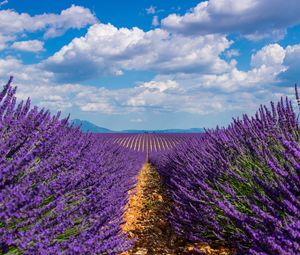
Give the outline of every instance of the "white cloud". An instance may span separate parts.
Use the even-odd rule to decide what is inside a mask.
[[[11,47],[12,48],[21,51],[33,52],[37,52],[44,51],[44,43],[42,41],[36,40],[30,40],[26,41],[18,41],[13,43]]]
[[[62,96],[58,95],[48,95],[46,94],[41,97],[38,103],[38,106],[42,107],[46,107],[48,109],[61,110],[66,110],[71,107],[72,107],[72,105],[71,101],[69,101],[65,100]],[[52,87],[48,87],[48,89],[50,88]],[[24,98],[24,95],[23,96]]]
[[[235,91],[240,91],[246,89],[254,89],[259,87],[264,86],[278,82],[276,76],[281,72],[276,69],[275,71],[273,67],[264,66],[252,69],[248,71],[242,71],[234,68],[230,71],[223,74],[218,75],[216,74],[212,74],[204,75],[198,78],[199,84],[194,87],[210,89],[216,88],[218,92],[223,91],[227,93]]]
[[[285,72],[291,64],[288,64],[289,55],[296,56],[294,59],[299,59],[300,53],[300,47],[292,46],[294,47],[289,46],[285,49],[277,44],[271,44],[264,47],[251,56],[251,69],[247,71],[239,70],[236,66],[236,61],[232,60],[233,64],[231,65],[231,69],[223,73],[214,73],[192,74],[181,74],[161,75],[159,78],[163,80],[171,80],[173,79],[177,81],[180,87],[184,87],[186,91],[209,90],[207,91],[214,90],[218,93],[225,93],[240,92],[244,90],[252,90],[262,88],[269,85],[279,84],[282,80],[279,75],[286,73]],[[299,47],[299,55],[295,54],[295,53]],[[300,65],[300,61],[297,61]]]
[[[114,114],[115,112],[114,108],[108,103],[106,102],[96,102],[94,103],[85,103],[80,106],[80,108],[82,111],[93,112],[99,112],[107,114]]]
[[[252,1],[254,0],[208,0],[200,3],[189,12],[182,16],[176,14],[172,14],[162,20],[162,27],[171,31],[186,34],[232,33],[240,33],[249,39],[258,40],[267,37],[278,39],[282,38],[286,32],[286,28],[300,23],[300,17],[298,11],[300,8],[300,2],[297,0],[266,0],[262,1],[258,0]]]
[[[138,84],[132,88],[118,89],[99,88],[87,85],[62,83],[58,84],[54,82],[55,73],[40,69],[40,65],[24,65],[20,60],[10,57],[0,60],[0,78],[4,81],[11,75],[15,75],[15,81],[18,86],[18,96],[23,99],[29,96],[35,104],[55,110],[78,112],[83,114],[96,113],[110,115],[116,115],[158,113],[188,113],[200,115],[206,115],[231,111],[247,111],[256,109],[260,103],[264,103],[287,93],[288,89],[278,86],[279,79],[278,75],[282,74],[289,67],[288,62],[299,61],[290,57],[300,55],[300,45],[295,45],[284,48],[277,44],[271,44],[264,47],[252,56],[252,68],[248,71],[240,71],[233,62],[225,72],[217,73],[191,73],[177,72],[158,75],[152,80]]]
[[[252,65],[253,69],[251,72],[253,75],[261,77],[261,79],[264,79],[265,83],[270,82],[275,78],[279,81],[281,80],[279,79],[278,79],[277,75],[286,71],[287,67],[285,62],[286,54],[286,49],[285,49],[278,44],[269,44],[264,47],[260,50],[251,56],[251,67]]]
[[[87,34],[83,37],[73,39],[72,42],[65,46],[51,57],[44,62],[44,68],[55,73],[61,81],[74,81],[83,80],[107,74],[120,75],[125,70],[153,70],[160,73],[170,73],[174,72],[193,73],[213,72],[214,73],[226,72],[230,67],[228,63],[220,58],[219,54],[229,47],[231,43],[224,36],[216,35],[210,35],[191,37],[187,37],[180,35],[174,35],[160,29],[151,30],[147,32],[135,27],[131,29],[125,28],[117,28],[110,24],[95,24],[89,28]]]
[[[251,57],[251,65],[254,67],[260,67],[263,65],[269,66],[273,66],[282,65],[285,55],[285,49],[278,44],[271,44],[264,47]]]
[[[69,29],[78,29],[97,22],[97,20],[90,10],[86,8],[79,6],[72,5],[69,9],[62,10],[60,14],[44,14],[32,16],[26,13],[18,13],[15,11],[10,9],[6,10],[0,10],[0,34],[3,36],[14,36],[33,32],[42,31],[44,32],[44,37],[46,38],[55,37],[61,35]]]
[[[178,83],[175,81],[171,80],[167,80],[163,82],[152,81],[148,82],[146,82],[139,87],[146,88],[153,91],[158,90],[159,92],[163,92],[171,89],[175,89],[178,88]]]
[[[254,68],[251,72],[258,76],[261,76],[261,79],[265,79],[265,83],[274,81],[275,79],[279,82],[281,79],[278,75],[283,73],[287,70],[289,65],[286,61],[287,53],[288,48],[285,49],[278,44],[269,44],[264,47],[260,50],[251,56],[251,66]]]
[[[284,79],[292,83],[300,83],[299,71],[300,69],[300,44],[295,44],[297,45],[291,45],[286,47],[285,51],[285,55],[284,64],[287,68],[286,72],[282,73],[281,76]]]
[[[214,86],[213,89],[206,87],[205,80],[206,76],[200,79],[180,79],[171,81],[177,84],[176,88],[162,91],[158,89],[153,89],[144,84],[139,86],[132,90],[126,92],[127,100],[122,99],[124,109],[129,109],[132,111],[145,112],[149,111],[159,113],[165,112],[172,113],[180,112],[185,113],[189,113],[199,115],[207,115],[236,110],[243,110],[255,109],[261,98],[266,99],[272,94],[269,90],[262,92],[261,88],[256,86],[257,84],[253,83],[251,89],[246,89],[240,86],[238,90],[227,90],[219,91]],[[220,81],[216,79],[212,82],[218,82],[218,85],[223,84],[226,79],[219,77]],[[163,84],[166,82],[160,77],[161,81],[155,81],[147,82],[146,84],[152,83]],[[231,78],[237,78],[235,77],[226,77],[229,84]],[[253,88],[257,88],[255,92],[253,92]],[[258,98],[256,98],[256,94],[260,94]],[[186,85],[187,80],[190,84]],[[202,82],[201,86],[198,82]]]
[[[285,37],[287,33],[286,29],[280,29],[268,30],[266,27],[266,31],[256,31],[253,33],[244,35],[245,38],[252,41],[258,41],[267,38],[272,38],[274,42],[275,41],[279,41]]]
[[[25,83],[30,82],[34,79],[35,80],[39,81],[41,83],[49,83],[52,78],[53,80],[53,74],[46,71],[43,71],[37,68],[37,65],[24,65],[21,60],[17,59],[13,57],[8,57],[0,59],[0,77],[1,77],[5,80],[6,78],[10,76],[14,76],[16,80],[19,80]]]
[[[79,29],[86,26],[97,22],[97,20],[94,15],[93,15],[89,9],[79,6],[72,5],[71,7],[61,12],[60,15],[53,15],[45,16],[41,15],[40,17],[40,21],[42,21],[49,26],[44,36],[47,38],[51,37],[55,37],[60,35],[62,34],[67,30],[72,28]],[[39,20],[39,16],[37,16],[37,20]]]
[[[0,78],[4,83],[9,75],[15,75],[15,83],[18,87],[18,97],[21,99],[31,98],[34,104],[51,109],[55,111],[60,110],[67,112],[71,111],[76,112],[95,112],[110,115],[115,114],[120,115],[143,112],[191,112],[199,114],[207,114],[214,111],[222,111],[222,108],[225,104],[226,98],[222,96],[216,95],[212,92],[199,90],[195,92],[185,88],[184,82],[180,81],[180,85],[175,79],[159,79],[139,84],[132,88],[110,90],[105,88],[99,88],[92,86],[76,84],[70,84],[64,83],[59,85],[52,82],[52,74],[41,70],[37,65],[25,65],[19,60],[12,58],[8,58],[0,61]]]
[[[98,88],[86,85],[63,83],[59,85],[52,83],[54,73],[39,70],[37,66],[24,66],[15,59],[7,59],[4,66],[0,61],[0,70],[5,70],[0,75],[8,74],[7,70],[17,68],[17,80],[22,80],[21,95],[29,95],[40,104],[54,109],[60,108],[65,110],[76,109],[81,112],[96,112],[110,115],[114,114],[121,115],[132,113],[155,112],[159,113],[164,112],[174,113],[183,112],[201,115],[207,115],[211,113],[231,111],[248,111],[256,108],[259,103],[266,102],[274,96],[285,94],[284,88],[274,86],[279,82],[278,77],[286,68],[283,64],[285,56],[282,55],[282,48],[278,45],[269,45],[252,55],[253,68],[248,71],[240,71],[233,64],[230,69],[223,73],[200,74],[194,73],[177,73],[157,75],[153,80],[139,84],[131,88],[110,90],[106,88]],[[46,81],[42,85],[38,82],[38,86],[30,83],[31,80],[42,80]],[[297,46],[288,47],[290,52],[296,52]]]

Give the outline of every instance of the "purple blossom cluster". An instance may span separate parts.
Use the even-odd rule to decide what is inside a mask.
[[[236,250],[236,254],[271,255],[296,255],[300,253],[300,130],[297,118],[290,101],[281,99],[277,104],[271,103],[270,107],[261,106],[255,115],[251,118],[245,115],[240,119],[236,119],[226,128],[217,128],[193,139],[188,139],[186,143],[179,145],[173,150],[151,160],[162,176],[172,202],[172,209],[169,216],[170,223],[178,234],[191,242],[207,242],[212,245],[225,245]]]
[[[118,254],[129,249],[131,244],[126,235],[121,232],[122,217],[127,200],[128,190],[135,186],[136,176],[142,165],[145,157],[136,157],[133,152],[107,142],[97,135],[82,132],[68,124],[68,119],[61,119],[59,113],[54,116],[47,110],[30,107],[30,100],[18,103],[15,94],[16,88],[12,87],[12,78],[0,94],[0,254]]]

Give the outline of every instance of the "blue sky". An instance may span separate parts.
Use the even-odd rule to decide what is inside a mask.
[[[0,0],[0,80],[3,85],[10,74],[15,77],[14,82],[18,87],[18,97],[23,100],[29,96],[34,104],[51,109],[54,112],[61,110],[65,116],[70,112],[72,117],[91,121],[98,125],[117,130],[133,128],[149,129],[168,128],[211,127],[230,124],[231,119],[245,113],[253,114],[260,104],[267,104],[271,100],[277,101],[281,96],[289,96],[293,99],[293,84],[300,81],[299,75],[300,59],[300,17],[298,13],[300,2],[296,0],[252,0],[166,1],[151,0],[139,1],[112,1],[87,0],[83,1],[49,0],[40,1]]]

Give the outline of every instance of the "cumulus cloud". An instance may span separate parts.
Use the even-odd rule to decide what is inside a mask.
[[[251,68],[247,71],[243,71],[238,69],[235,64],[232,64],[232,68],[223,73],[219,73],[187,74],[182,74],[160,75],[160,79],[167,80],[175,80],[179,83],[179,87],[184,87],[186,91],[191,91],[189,92],[200,90],[213,90],[217,93],[226,93],[239,92],[247,90],[253,90],[264,87],[268,85],[273,85],[282,83],[280,75],[285,73],[290,68],[289,66],[295,66],[295,63],[288,63],[290,52],[296,53],[298,47],[300,56],[300,47],[295,46],[284,48],[277,44],[271,44],[262,48],[251,56]]]
[[[230,65],[219,57],[219,54],[229,47],[231,43],[226,37],[218,35],[211,35],[197,36],[192,38],[176,34],[171,34],[161,29],[151,30],[147,32],[135,27],[131,29],[125,28],[117,28],[110,24],[95,24],[89,28],[87,34],[83,37],[73,39],[72,42],[67,45],[44,62],[43,67],[47,70],[55,73],[59,81],[78,81],[109,74],[112,75],[120,75],[127,70],[153,70],[159,73],[170,73],[174,72],[193,73],[211,72],[216,73],[224,72],[230,68]]]
[[[251,56],[251,69],[247,71],[241,71],[233,63],[226,72],[214,73],[190,73],[178,72],[159,74],[149,81],[139,83],[130,88],[112,89],[74,83],[62,83],[58,84],[54,82],[55,73],[41,69],[40,64],[26,65],[16,58],[8,57],[0,60],[0,79],[5,81],[9,75],[15,75],[15,81],[19,88],[18,93],[19,97],[23,99],[30,96],[35,104],[55,110],[62,110],[66,112],[96,113],[109,115],[113,115],[159,113],[185,113],[201,115],[213,114],[231,111],[244,111],[255,110],[258,104],[267,102],[289,92],[286,88],[277,85],[280,80],[279,75],[289,71],[290,65],[294,65],[293,61],[299,62],[296,58],[292,59],[292,56],[300,54],[300,45],[295,45],[284,48],[277,44],[271,44],[264,47]]]
[[[25,99],[30,96],[34,103],[42,107],[46,107],[55,111],[57,110],[81,112],[92,112],[110,115],[121,115],[135,113],[155,112],[159,113],[164,112],[185,112],[201,114],[207,114],[214,111],[222,111],[226,98],[209,91],[196,90],[198,92],[186,89],[184,82],[171,79],[164,78],[138,84],[131,88],[110,90],[106,88],[86,85],[65,83],[59,84],[53,83],[52,78],[53,74],[39,69],[38,65],[24,65],[20,60],[13,58],[9,58],[0,60],[0,78],[4,84],[9,75],[15,75],[15,83],[18,87],[18,98]]]
[[[11,70],[17,70],[16,80],[20,82],[20,92],[21,97],[31,96],[39,105],[67,111],[72,110],[82,112],[91,112],[112,115],[119,115],[150,112],[159,113],[172,113],[181,112],[204,115],[229,111],[246,111],[257,108],[257,104],[268,101],[275,96],[283,95],[286,91],[277,85],[279,81],[277,76],[286,70],[285,61],[287,51],[294,52],[298,50],[296,46],[284,48],[276,44],[272,44],[261,49],[252,56],[252,69],[245,71],[238,70],[235,66],[223,73],[215,74],[180,73],[162,74],[158,75],[152,80],[138,84],[132,88],[118,89],[99,88],[87,85],[62,83],[58,85],[52,81],[54,76],[52,72],[40,70],[38,65],[23,65],[18,59],[8,58],[0,62],[0,77],[11,74]]]
[[[285,48],[285,52],[284,65],[288,68],[286,68],[285,72],[281,73],[280,76],[283,80],[288,81],[292,83],[299,83],[300,81],[299,73],[300,67],[300,44],[295,44],[297,45],[290,45]]]
[[[71,7],[65,10],[61,11],[60,15],[41,15],[36,17],[36,19],[42,22],[44,21],[44,25],[49,26],[44,36],[47,38],[59,36],[69,29],[76,28],[74,29],[79,29],[86,26],[97,22],[97,20],[90,10],[86,8],[79,6],[72,5]]]
[[[182,79],[172,80],[177,86],[169,90],[161,90],[153,88],[143,84],[127,92],[127,101],[124,97],[122,101],[125,109],[135,110],[139,112],[145,112],[149,111],[158,113],[162,113],[166,112],[171,113],[184,113],[195,114],[199,116],[222,113],[230,111],[244,111],[255,110],[260,103],[267,102],[273,97],[275,92],[278,95],[284,95],[285,91],[281,88],[276,87],[269,83],[268,87],[261,86],[261,83],[257,83],[254,79],[250,81],[250,74],[246,77],[238,77],[239,74],[231,74],[231,77],[227,77],[221,76],[213,81],[214,86],[225,83],[223,82],[239,84],[238,80],[233,81],[232,78],[244,80],[248,79],[252,86],[244,87],[239,85],[239,89],[232,90],[228,89],[219,91],[217,87],[206,87],[207,77],[201,77],[201,79]],[[160,84],[159,87],[163,86],[169,80],[164,80],[163,77],[157,78],[158,80],[145,83],[147,84],[151,83]],[[188,80],[189,84],[185,84]],[[202,82],[201,86],[198,82]],[[262,80],[257,81],[262,82]]]
[[[271,37],[276,39],[280,39],[286,34],[286,28],[300,23],[300,17],[298,11],[300,8],[300,2],[297,0],[266,0],[262,1],[244,0],[208,0],[200,3],[194,8],[182,16],[176,14],[172,14],[162,20],[162,27],[173,32],[192,35],[190,34],[231,33],[239,33],[251,40],[259,40],[266,37]]]
[[[13,76],[14,76],[16,80],[19,80],[25,83],[34,81],[35,80],[39,81],[41,83],[49,83],[52,78],[53,80],[53,74],[49,72],[40,70],[37,66],[38,65],[24,65],[24,64],[21,60],[14,57],[7,57],[5,58],[0,59],[0,77],[4,79],[4,80],[8,78],[6,77]]]
[[[97,23],[97,20],[90,10],[86,8],[79,6],[72,5],[69,9],[62,10],[60,14],[51,14],[53,13],[31,16],[26,13],[18,13],[15,11],[10,9],[4,10],[0,10],[0,46],[3,50],[7,45],[7,42],[12,41],[19,35],[29,33],[40,31],[44,32],[44,38],[56,37],[61,35],[69,29],[79,29],[91,24]]]
[[[44,51],[44,42],[37,40],[29,40],[27,41],[18,41],[13,43],[11,47],[12,48],[20,51],[33,52],[37,52]]]
[[[32,16],[26,13],[18,13],[13,10],[0,10],[0,29],[1,33],[6,34],[12,34],[26,32],[34,32],[44,30],[45,32],[45,37],[54,37],[60,35],[67,30],[73,28],[81,28],[89,24],[95,23],[96,19],[89,9],[79,6],[72,5],[69,9],[62,10],[60,14],[44,14]]]
[[[251,57],[251,65],[254,67],[261,67],[262,65],[271,66],[281,66],[285,57],[285,49],[278,44],[271,44],[264,47]]]

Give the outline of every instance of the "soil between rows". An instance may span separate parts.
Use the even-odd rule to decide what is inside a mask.
[[[195,254],[201,254],[214,255],[228,255],[230,254],[228,250],[223,248],[219,249],[212,249],[206,244],[195,244],[191,245],[184,240],[180,238],[173,232],[167,220],[167,216],[170,209],[170,201],[167,197],[159,175],[155,168],[149,163],[145,163],[138,176],[138,180],[135,189],[131,190],[127,209],[124,215],[124,219],[125,223],[122,227],[123,231],[127,233],[130,238],[135,239],[134,248],[120,255],[155,255],[172,255]],[[198,252],[193,248],[197,246]]]

